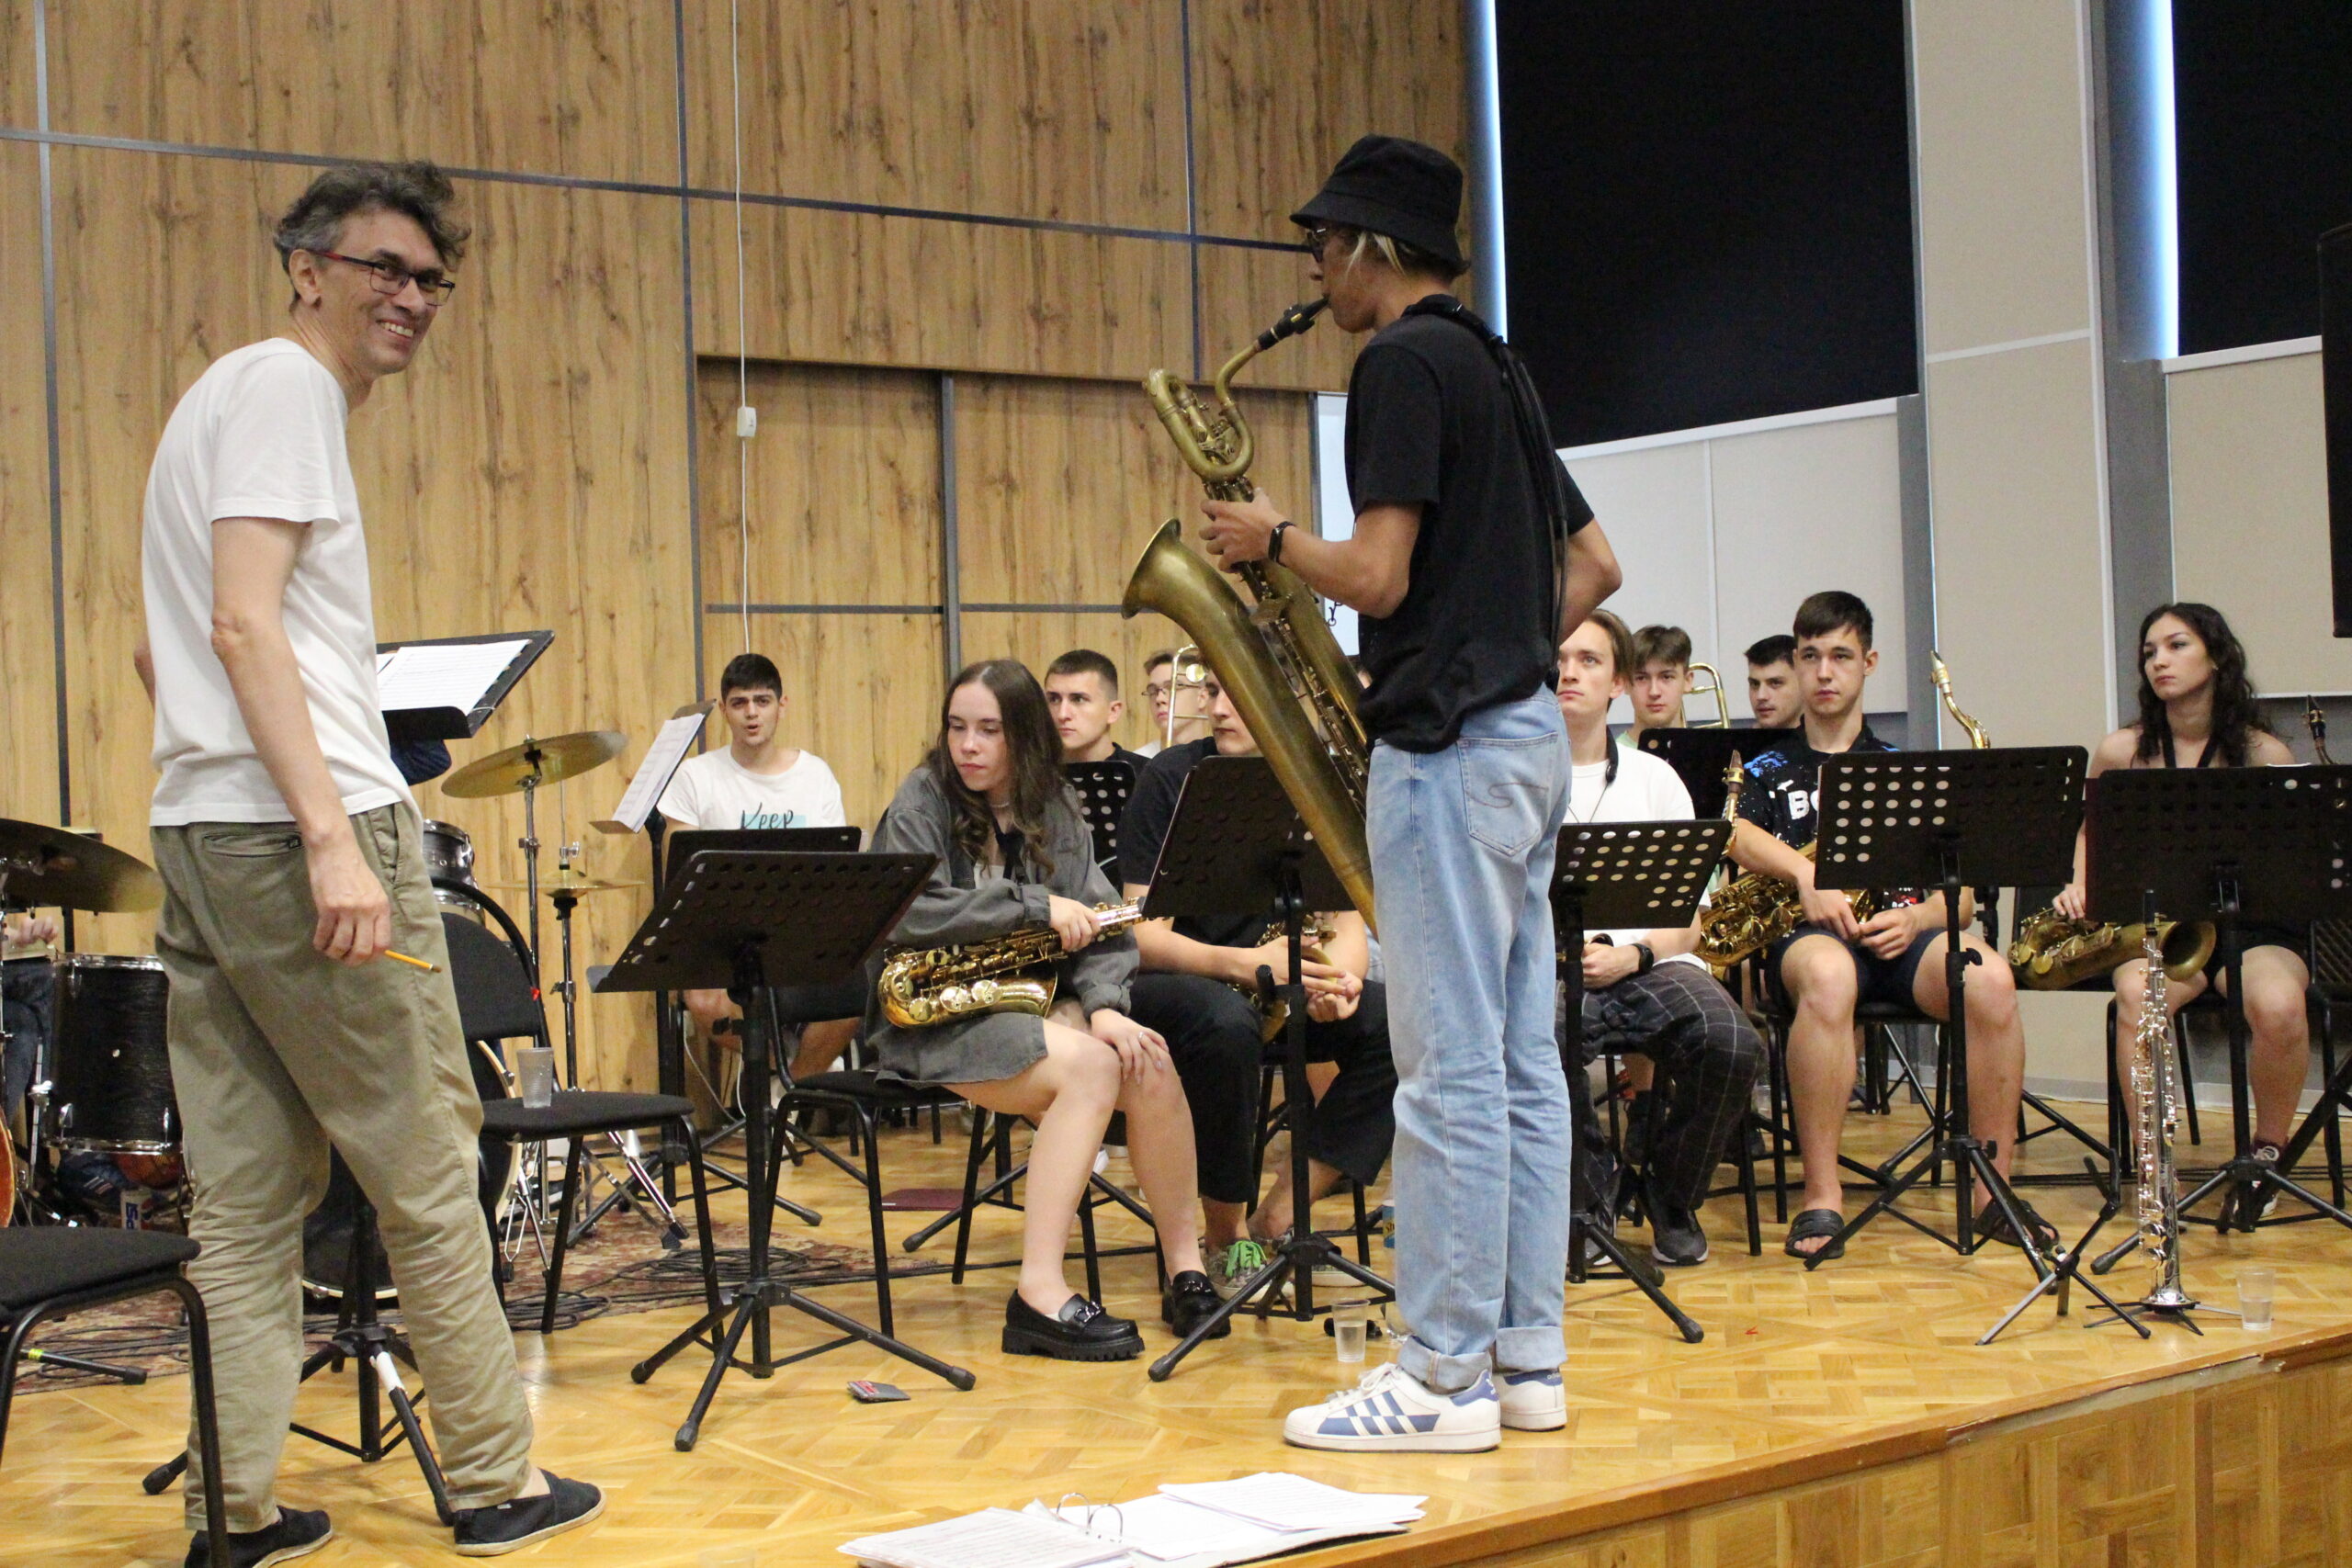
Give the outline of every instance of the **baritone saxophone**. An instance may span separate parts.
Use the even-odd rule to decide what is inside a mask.
[[[1254,602],[1245,605],[1212,562],[1182,543],[1181,522],[1171,519],[1158,531],[1133,570],[1122,601],[1122,615],[1158,612],[1182,626],[1216,677],[1356,908],[1375,925],[1374,891],[1364,824],[1369,771],[1369,742],[1357,710],[1359,682],[1328,624],[1319,600],[1296,574],[1271,561],[1247,563],[1238,570]],[[1247,472],[1254,457],[1254,437],[1231,395],[1231,380],[1256,355],[1310,327],[1326,302],[1320,299],[1295,306],[1221,366],[1212,381],[1213,407],[1185,382],[1163,369],[1154,369],[1143,384],[1164,427],[1213,500],[1245,501],[1255,492]]]

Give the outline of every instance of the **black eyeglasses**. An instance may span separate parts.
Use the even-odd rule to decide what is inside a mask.
[[[381,295],[398,296],[413,281],[427,303],[436,308],[446,303],[456,287],[456,280],[438,268],[414,273],[395,260],[372,260],[330,252],[315,252],[323,258],[343,262],[367,270],[371,276],[371,287]]]
[[[1300,248],[1311,256],[1320,257],[1327,243],[1337,231],[1333,226],[1326,224],[1312,224],[1302,227],[1304,238]]]

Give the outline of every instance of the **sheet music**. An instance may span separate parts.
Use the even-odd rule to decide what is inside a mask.
[[[480,643],[411,644],[378,654],[379,705],[385,713],[441,706],[469,713],[482,700],[516,657],[531,645],[526,637]]]
[[[623,796],[610,817],[593,825],[606,832],[633,833],[642,829],[686,753],[704,728],[707,715],[699,710],[667,720],[653,739]]]
[[[980,1512],[909,1529],[860,1538],[838,1549],[862,1561],[888,1564],[895,1568],[1078,1568],[1125,1560],[1127,1553],[1117,1541],[1102,1540],[1056,1519],[992,1507]]]
[[[1287,1472],[1264,1472],[1225,1482],[1161,1484],[1160,1492],[1281,1531],[1357,1526],[1374,1529],[1417,1516],[1425,1495],[1353,1493]]]

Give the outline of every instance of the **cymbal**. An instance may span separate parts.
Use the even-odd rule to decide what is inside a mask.
[[[594,770],[620,753],[626,744],[626,736],[615,731],[583,731],[541,739],[527,739],[522,743],[471,761],[441,781],[443,794],[461,798],[480,798],[521,792],[525,787],[551,784]]]
[[[574,874],[545,877],[537,885],[541,896],[551,896],[559,892],[584,895],[597,892],[631,889],[647,886],[642,881],[617,881]],[[497,882],[482,884],[485,888],[494,891],[529,892],[529,885],[525,882]]]
[[[0,818],[0,872],[6,872],[5,895],[10,904],[28,907],[57,906],[89,912],[139,912],[158,908],[164,896],[161,879],[149,865],[123,851],[62,828]]]

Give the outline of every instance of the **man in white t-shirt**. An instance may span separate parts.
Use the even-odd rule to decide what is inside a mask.
[[[1684,928],[1589,932],[1581,953],[1583,1048],[1586,1064],[1606,1051],[1650,1057],[1670,1081],[1666,1101],[1645,1141],[1645,1208],[1652,1220],[1652,1258],[1667,1267],[1704,1262],[1709,1247],[1697,1214],[1766,1063],[1764,1043],[1742,1010],[1695,954],[1699,935],[1696,919]],[[1606,716],[1635,662],[1634,638],[1615,615],[1598,609],[1561,646],[1556,692],[1569,740],[1573,776],[1567,818],[1574,823],[1673,820],[1694,816],[1690,792],[1670,764],[1610,737]],[[1579,1143],[1598,1140],[1600,1122],[1571,1076]],[[1579,1150],[1579,1170],[1597,1168]]]
[[[393,951],[447,969],[442,923],[422,863],[418,809],[391,758],[378,698],[368,549],[345,444],[345,420],[380,378],[404,370],[450,294],[466,232],[450,219],[453,186],[432,164],[348,164],[322,173],[283,217],[274,240],[293,291],[286,333],[225,354],[181,398],[158,445],[142,510],[145,635],[135,660],[155,705],[151,840],[165,891],[155,943],[171,984],[168,1040],[202,1254],[187,1266],[210,1318],[219,1413],[219,1452],[191,1441],[189,1564],[210,1562],[204,1498],[222,1499],[233,1562],[279,1562],[314,1551],[332,1533],[325,1512],[280,1508],[274,1490],[303,1350],[299,1277],[304,1219],[326,1191],[332,1143],[374,1203],[429,1402],[460,1551],[481,1556],[512,1551],[596,1517],[601,1494],[531,1466],[531,1429],[475,1184],[480,1109],[450,977],[381,958]]]
[[[720,706],[730,735],[728,747],[704,752],[681,765],[659,804],[664,817],[682,829],[723,830],[845,826],[846,819],[839,784],[826,762],[810,751],[784,745],[779,728],[786,708],[780,672],[771,659],[747,651],[733,658],[720,673]],[[796,1077],[824,1071],[838,1059],[854,1033],[856,1019],[811,1023],[804,1028],[793,1068]],[[722,1032],[715,1026],[741,1015],[723,989],[684,991],[683,998],[692,1017],[709,1033]]]

